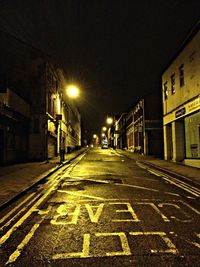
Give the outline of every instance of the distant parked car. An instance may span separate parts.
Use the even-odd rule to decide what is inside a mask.
[[[108,149],[108,144],[102,144],[101,148],[104,149]]]

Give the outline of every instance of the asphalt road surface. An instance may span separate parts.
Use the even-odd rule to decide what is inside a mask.
[[[172,182],[153,171],[148,171],[134,161],[110,149],[93,148],[62,168],[44,182],[30,191],[0,213],[0,266],[18,266],[22,267],[35,266],[103,266],[200,266],[200,229],[199,218],[200,214],[199,199],[200,189],[190,190],[190,186]]]

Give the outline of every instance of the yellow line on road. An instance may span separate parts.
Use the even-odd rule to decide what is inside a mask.
[[[58,183],[58,181],[55,181],[54,187],[53,185],[48,191],[47,189],[47,191],[30,209],[27,213],[26,213],[10,228],[5,235],[0,238],[0,246],[4,243],[5,243],[8,238],[12,235],[12,233],[16,231],[25,221],[36,209],[45,199],[54,189],[55,191],[56,186]]]
[[[129,187],[141,189],[150,191],[159,192],[159,190],[147,188],[145,187],[133,185],[127,184],[114,183],[113,185],[117,185],[127,187]]]
[[[12,212],[13,213],[18,209],[25,203],[34,195],[36,194],[34,193],[33,193],[30,195],[23,201],[8,213],[2,218],[0,219],[0,223],[4,222],[11,214],[12,216]],[[0,229],[1,231],[1,227]]]
[[[14,216],[5,224],[0,228],[0,230],[2,230],[6,227],[10,225],[12,221],[16,219],[21,213],[27,209],[27,206],[24,207]],[[9,213],[5,216],[4,215],[4,219],[5,219],[11,215],[12,215],[13,212],[23,204],[29,200],[31,198],[29,197],[19,205]],[[35,196],[28,204],[29,207],[38,197],[39,196]],[[34,193],[30,195],[31,197],[36,193]]]
[[[12,263],[16,261],[19,256],[20,256],[21,252],[28,243],[33,236],[35,232],[38,228],[40,226],[41,222],[40,223],[36,223],[31,229],[27,235],[25,237],[22,242],[18,245],[16,250],[10,255],[9,259],[6,263],[6,265]]]

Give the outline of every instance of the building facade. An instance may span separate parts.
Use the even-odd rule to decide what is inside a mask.
[[[81,118],[80,113],[75,104],[71,99],[67,98],[65,90],[66,82],[62,70],[56,67],[52,62],[50,57],[39,50],[19,40],[7,33],[0,32],[1,41],[0,46],[0,164],[5,164],[17,162],[39,160],[47,160],[58,155],[62,149],[64,152],[68,152],[81,146]]]
[[[164,158],[167,160],[171,160],[177,162],[181,162],[188,165],[200,167],[200,44],[200,30],[199,24],[187,40],[184,43],[177,55],[170,63],[164,71],[162,75],[163,115],[164,143]]]
[[[116,120],[115,125],[114,143],[115,147],[119,148],[120,149],[125,149],[127,147],[126,132],[126,118],[128,114],[129,113],[122,113],[120,117]]]
[[[126,118],[126,124],[127,146],[128,149],[145,155],[153,155],[157,156],[162,157],[163,153],[163,143],[162,122],[161,117],[162,115],[160,105],[160,96],[156,94],[151,94],[146,96],[137,102],[130,110]]]

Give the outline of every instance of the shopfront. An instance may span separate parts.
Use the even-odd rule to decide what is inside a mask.
[[[200,95],[198,97],[185,104],[164,117],[164,132],[165,154],[165,159],[171,160],[178,162],[178,161],[188,165],[196,167],[200,167]]]
[[[184,120],[185,128],[185,145],[186,159],[200,159],[200,111],[186,117]]]

